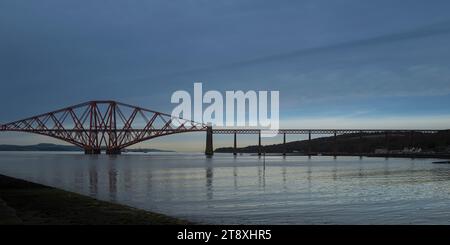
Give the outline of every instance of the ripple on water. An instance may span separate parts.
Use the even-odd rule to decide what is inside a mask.
[[[117,202],[199,222],[235,224],[450,224],[450,165],[432,164],[435,159],[399,159],[344,157],[333,158],[324,156],[317,157],[289,156],[285,158],[274,156],[266,157],[264,166],[261,158],[246,155],[235,157],[225,154],[218,154],[209,160],[202,154],[126,154],[119,156],[90,156],[74,153],[63,153],[1,152],[0,157],[0,173],[92,196],[104,200]]]

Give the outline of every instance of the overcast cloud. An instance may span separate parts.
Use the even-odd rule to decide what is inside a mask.
[[[358,122],[364,127],[371,118],[390,118],[384,122],[399,126],[403,121],[411,123],[411,117],[431,118],[434,126],[448,123],[450,96],[450,1],[354,0],[329,1],[321,0],[299,1],[132,1],[2,0],[0,4],[0,122],[5,122],[92,99],[114,99],[166,112],[171,111],[170,96],[176,89],[192,90],[193,81],[203,81],[205,90],[247,89],[260,90],[280,90],[281,118],[292,124],[292,120],[300,122],[321,118],[321,125],[332,116],[348,116],[348,126]],[[424,126],[421,120],[416,126]]]

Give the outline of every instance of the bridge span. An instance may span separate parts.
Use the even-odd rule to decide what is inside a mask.
[[[333,137],[333,149],[334,155],[337,155],[337,137],[340,135],[351,134],[357,136],[362,142],[364,135],[379,134],[384,134],[386,144],[388,144],[389,136],[396,134],[404,134],[409,135],[410,145],[413,145],[414,137],[415,133],[429,134],[441,132],[447,132],[450,130],[421,129],[281,129],[277,130],[247,129],[211,129],[212,134],[234,134],[233,154],[237,156],[237,134],[258,134],[258,155],[262,155],[263,148],[261,142],[261,133],[263,132],[277,134],[283,136],[283,145],[286,146],[286,135],[292,134],[301,135],[308,135],[308,149],[306,154],[310,155],[312,153],[311,148],[312,135],[329,135]],[[206,147],[205,154],[214,154],[208,151],[213,146]],[[283,155],[286,155],[286,147],[283,147]],[[388,145],[386,145],[386,149],[389,149]]]
[[[309,144],[313,135],[332,135],[336,146],[337,135],[351,134],[358,135],[362,139],[365,134],[384,134],[387,139],[390,134],[409,134],[412,142],[415,133],[436,133],[449,130],[423,129],[284,129],[276,130],[254,129],[235,129],[219,128],[215,129],[205,124],[179,118],[163,113],[152,110],[115,101],[109,100],[105,101],[91,101],[34,116],[0,125],[0,131],[27,132],[51,137],[68,142],[81,148],[88,154],[100,154],[103,149],[108,154],[120,154],[121,150],[134,144],[155,138],[169,135],[190,132],[206,132],[206,140],[205,155],[213,155],[213,134],[234,134],[234,154],[237,154],[237,134],[258,134],[258,154],[262,153],[261,132],[269,132],[283,135],[283,144],[286,144],[286,134],[299,134],[308,135]]]

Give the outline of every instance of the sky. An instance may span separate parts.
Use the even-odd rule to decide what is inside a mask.
[[[0,8],[0,124],[90,100],[110,99],[170,113],[175,105],[170,103],[171,94],[177,90],[193,91],[193,82],[203,82],[204,90],[280,90],[280,110],[281,128],[450,128],[450,28],[450,1],[426,0],[354,0],[256,1],[244,0],[210,1],[203,0],[165,1],[111,0],[107,1],[43,0],[1,0]],[[185,134],[159,138],[136,146],[185,151],[200,151],[204,146],[204,134]],[[1,133],[0,144],[29,144],[41,142],[58,142],[45,137],[18,133]],[[231,136],[215,137],[215,147],[233,145]],[[241,136],[239,145],[254,144],[257,140],[252,136]],[[281,141],[280,137],[264,140],[267,144]],[[287,140],[297,140],[301,136],[289,136]],[[185,142],[198,141],[195,145]]]

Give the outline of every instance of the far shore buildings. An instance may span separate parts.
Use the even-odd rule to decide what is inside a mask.
[[[374,153],[377,154],[397,153],[418,153],[422,152],[422,148],[418,147],[406,147],[402,150],[389,150],[385,148],[379,148],[374,150]]]

